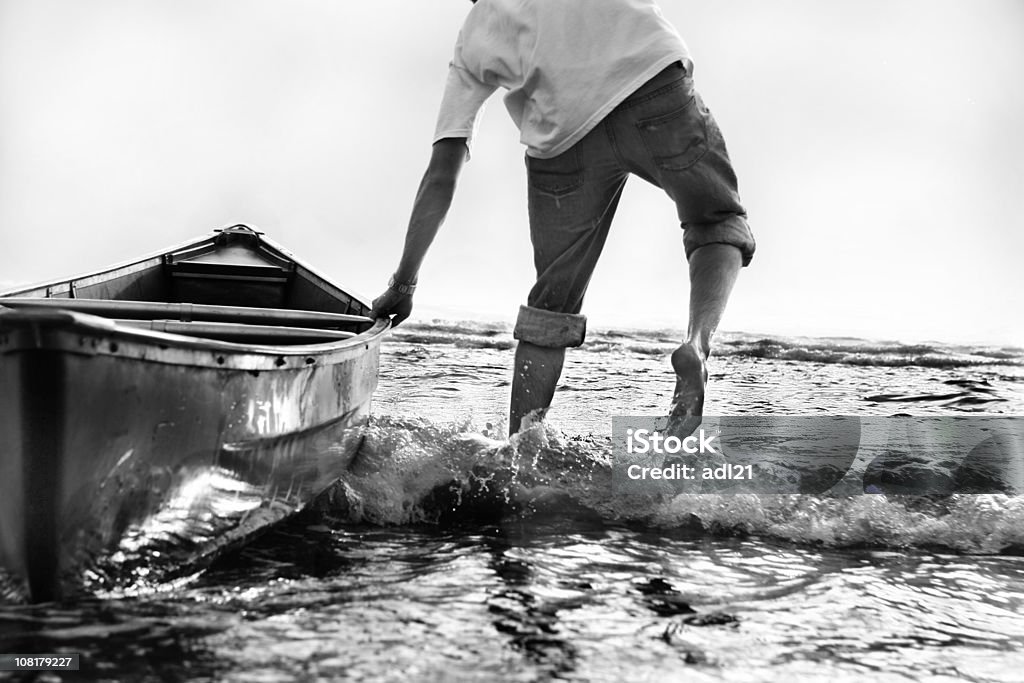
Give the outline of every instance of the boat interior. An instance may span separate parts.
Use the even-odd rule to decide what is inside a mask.
[[[144,260],[79,277],[15,291],[0,296],[0,306],[10,308],[57,308],[110,318],[126,326],[221,340],[251,343],[290,344],[326,343],[355,336],[373,326],[366,304],[309,270],[248,226],[238,225],[218,231],[211,237]]]

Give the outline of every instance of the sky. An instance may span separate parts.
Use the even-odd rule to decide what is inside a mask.
[[[0,0],[0,287],[81,273],[178,243],[222,225],[243,222],[257,226],[327,276],[371,298],[380,293],[398,261],[412,200],[425,166],[454,39],[471,3],[456,0]],[[738,283],[721,329],[769,334],[1024,344],[1024,271],[1017,262],[1024,249],[1024,95],[1019,72],[1024,60],[1024,4],[1016,0],[709,0],[660,3],[694,54],[696,84],[724,131],[759,249]],[[454,204],[420,275],[414,316],[513,320],[533,281],[522,145],[498,95],[489,102]],[[685,327],[688,286],[681,234],[673,206],[663,192],[634,177],[629,182],[583,309],[593,327]]]

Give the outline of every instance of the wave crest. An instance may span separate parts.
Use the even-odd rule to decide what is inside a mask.
[[[819,338],[769,337],[740,333],[721,333],[713,350],[713,355],[861,366],[947,368],[990,366],[1024,366],[1024,349],[1006,346],[957,345],[934,342],[913,344],[864,340],[852,338]],[[420,345],[447,344],[462,348],[492,348],[502,350],[515,346],[511,326],[504,323],[435,321],[407,323],[395,331],[395,341]],[[666,330],[591,330],[584,346],[586,350],[597,353],[625,352],[648,356],[668,355],[679,343],[683,333]]]

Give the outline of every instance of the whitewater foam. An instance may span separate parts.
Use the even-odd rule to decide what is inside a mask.
[[[1024,497],[1000,495],[957,495],[925,497],[876,495],[837,497],[810,495],[746,495],[652,493],[646,496],[618,496],[612,487],[611,440],[598,437],[570,437],[545,424],[533,424],[508,440],[493,439],[493,427],[485,434],[470,424],[434,424],[424,420],[400,420],[376,417],[367,427],[363,463],[318,503],[322,511],[345,522],[392,525],[441,524],[455,520],[460,524],[488,523],[514,517],[525,520],[563,515],[589,515],[611,524],[640,524],[664,530],[683,529],[710,535],[756,535],[782,541],[831,547],[940,548],[959,553],[1017,554],[1024,550]]]

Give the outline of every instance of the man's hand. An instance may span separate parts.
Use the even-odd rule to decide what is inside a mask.
[[[389,287],[385,292],[373,301],[370,317],[377,319],[385,319],[390,318],[392,326],[395,327],[408,318],[411,313],[413,306],[411,294],[402,294]]]

